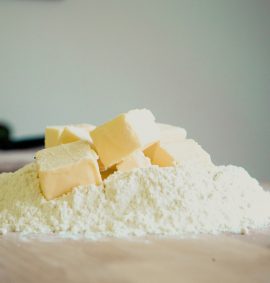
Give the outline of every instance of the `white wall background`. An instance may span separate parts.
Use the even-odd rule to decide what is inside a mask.
[[[0,0],[0,120],[9,121],[14,127],[16,136],[38,133],[42,133],[45,125],[82,122],[100,123],[123,111],[138,107],[147,107],[153,111],[158,120],[182,126],[188,130],[189,136],[198,140],[211,154],[215,162],[225,164],[232,163],[246,167],[252,175],[262,180],[270,180],[270,1],[229,0],[197,1],[109,1],[65,0],[61,1],[23,0]]]

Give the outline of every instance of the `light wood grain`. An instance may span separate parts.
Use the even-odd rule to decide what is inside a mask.
[[[234,235],[202,236],[192,239],[159,239],[155,238],[122,240],[109,239],[102,241],[95,242],[87,240],[71,240],[51,237],[43,238],[21,239],[16,235],[3,236],[0,240],[0,283],[63,282],[119,282],[157,282],[216,282],[246,282],[261,282],[270,283],[270,231],[252,233],[248,235]]]

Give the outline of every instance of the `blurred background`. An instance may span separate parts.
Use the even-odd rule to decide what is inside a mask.
[[[46,125],[88,122],[95,124],[99,124],[121,112],[134,108],[146,107],[152,110],[158,121],[179,125],[187,129],[188,135],[198,141],[212,156],[216,164],[235,164],[245,167],[251,175],[261,180],[270,180],[270,1],[229,0],[183,1],[141,1],[37,0],[0,0],[0,122],[9,124],[12,128],[13,139],[42,134]]]

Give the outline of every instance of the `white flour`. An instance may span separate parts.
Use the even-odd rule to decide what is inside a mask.
[[[97,238],[101,236],[123,236],[152,234],[167,235],[186,235],[192,233],[245,232],[250,228],[261,228],[270,225],[270,193],[264,191],[255,179],[251,178],[244,169],[232,166],[222,167],[215,167],[211,169],[206,169],[194,164],[185,164],[181,166],[164,168],[154,167],[139,169],[125,173],[115,173],[105,181],[104,187],[89,186],[76,188],[70,193],[53,201],[46,201],[40,193],[35,162],[14,173],[0,174],[0,232],[5,233],[11,231],[16,231],[24,233],[39,233],[82,234],[92,238]]]

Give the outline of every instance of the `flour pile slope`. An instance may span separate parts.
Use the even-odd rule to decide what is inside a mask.
[[[40,192],[36,163],[32,163],[14,173],[0,174],[0,229],[2,233],[13,231],[25,233],[43,233],[80,234],[93,238],[108,236],[123,237],[121,236],[156,234],[163,235],[183,235],[199,233],[243,232],[251,228],[262,228],[270,225],[270,193],[264,191],[255,179],[251,178],[244,169],[233,166],[206,168],[198,164],[188,162],[181,165],[164,168],[153,166],[146,168],[135,169],[129,172],[118,172],[113,174],[104,181],[104,185],[100,186],[94,185],[74,188],[70,193],[56,199],[47,201]]]

